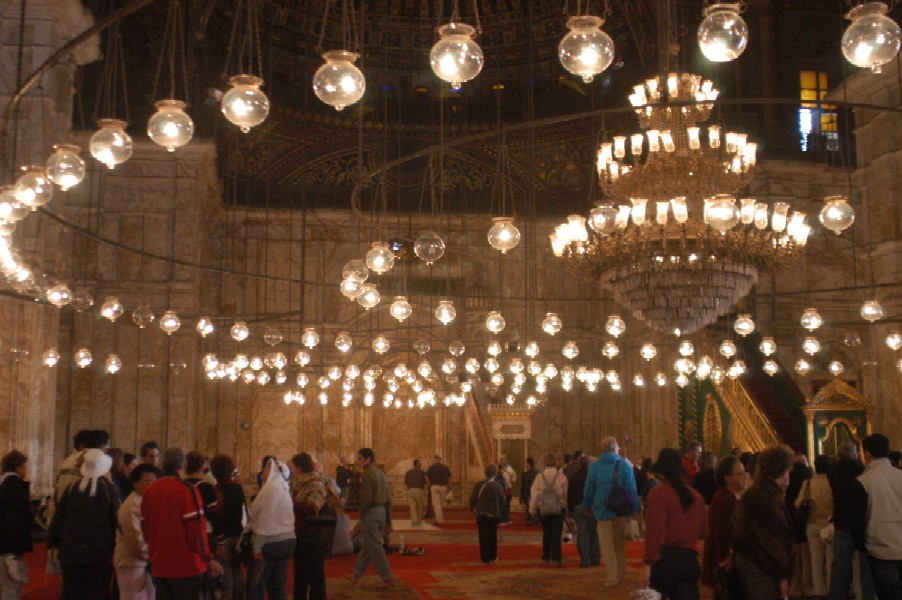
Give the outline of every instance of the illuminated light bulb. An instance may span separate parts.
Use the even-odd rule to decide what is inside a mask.
[[[46,293],[46,298],[49,303],[57,307],[62,307],[68,305],[71,300],[71,290],[64,284],[57,284],[48,289]]]
[[[680,373],[687,374],[691,373],[696,370],[696,366],[695,362],[690,359],[685,357],[681,357],[674,362],[674,370]]]
[[[261,370],[264,364],[262,359],[258,356],[255,356],[250,359],[249,365],[251,370],[257,371]]]
[[[260,385],[265,385],[269,383],[271,379],[271,377],[267,371],[262,371],[257,374],[256,379],[256,383]]]
[[[246,369],[250,364],[250,362],[245,354],[238,353],[234,358],[233,361],[235,367],[240,370]]]
[[[778,373],[780,369],[778,363],[772,359],[768,359],[763,362],[762,368],[765,373],[769,376],[773,376]]]
[[[462,83],[472,80],[481,72],[484,62],[484,57],[481,47],[472,39],[476,31],[472,26],[462,23],[449,23],[438,27],[439,41],[434,44],[430,52],[430,62],[433,72],[441,79],[451,84],[451,90],[457,90],[461,88]]]
[[[241,378],[244,383],[249,384],[256,380],[256,374],[250,370],[246,370],[241,374]]]
[[[317,396],[318,399],[320,404],[324,406],[328,404],[329,398],[327,392],[323,391],[321,391]]]
[[[302,350],[296,353],[294,358],[294,362],[300,366],[303,367],[307,365],[311,362],[311,358],[310,354]]]
[[[713,360],[708,356],[702,356],[697,364],[695,372],[697,379],[704,380],[708,378],[714,366]]]
[[[680,355],[685,357],[690,356],[694,354],[694,345],[689,340],[684,340],[679,344],[678,351]]]
[[[539,355],[540,349],[536,341],[529,341],[524,348],[524,354],[530,358],[534,358]]]
[[[611,234],[616,228],[616,224],[617,210],[609,204],[604,204],[590,210],[588,224],[590,229],[601,235]]]
[[[832,374],[837,377],[842,374],[846,370],[842,362],[837,360],[834,360],[829,363],[828,367],[828,371]]]
[[[303,345],[309,349],[313,349],[319,344],[321,340],[320,336],[315,329],[311,328],[306,328],[303,333],[301,337],[301,341]]]
[[[842,36],[842,52],[846,59],[856,66],[869,69],[875,73],[880,73],[883,65],[895,59],[899,51],[902,32],[898,24],[886,15],[890,8],[883,2],[864,2],[854,7],[846,16],[852,21]]]
[[[469,358],[465,363],[465,370],[470,373],[477,373],[480,368],[480,364],[477,358]]]
[[[86,166],[84,161],[81,157],[81,148],[73,144],[58,144],[53,146],[54,153],[47,161],[45,166],[48,179],[60,187],[64,192],[83,181],[86,173]]]
[[[373,308],[379,304],[381,300],[381,296],[375,284],[370,283],[361,284],[356,297],[357,303],[366,310]]]
[[[811,365],[805,358],[799,358],[795,365],[794,369],[799,375],[804,376],[808,374],[812,369]]]
[[[676,377],[675,381],[677,385],[681,388],[685,388],[690,382],[690,381],[687,375],[681,373]]]
[[[488,355],[495,357],[499,356],[502,352],[502,347],[500,343],[496,340],[492,340],[487,346],[486,350]]]
[[[340,284],[339,289],[343,296],[352,301],[356,301],[360,292],[363,282],[353,278],[344,278]]]
[[[519,231],[513,224],[513,218],[507,217],[496,217],[492,219],[494,225],[488,230],[487,237],[490,246],[504,254],[513,249],[518,245],[521,239],[521,235]]]
[[[16,181],[14,189],[15,198],[23,205],[33,211],[40,207],[46,206],[52,198],[53,188],[52,182],[48,178],[45,169],[39,166],[27,166],[22,168],[23,172]]]
[[[394,265],[395,260],[394,255],[387,243],[381,241],[372,243],[372,249],[366,254],[365,261],[368,268],[372,271],[378,274],[383,274],[389,271]]]
[[[813,337],[806,337],[803,341],[802,346],[802,350],[812,356],[817,353],[821,350],[821,345],[818,339]]]
[[[333,365],[333,366],[329,367],[326,374],[329,379],[333,381],[336,381],[342,377],[343,373],[341,367]]]
[[[709,379],[718,385],[722,383],[725,377],[725,372],[720,366],[716,366],[711,369]]]
[[[363,397],[363,402],[364,406],[369,407],[373,406],[375,399],[375,395],[371,392],[366,392]]]
[[[656,357],[657,353],[656,347],[651,343],[644,343],[640,349],[640,356],[647,361],[649,361]]]
[[[162,331],[168,335],[171,335],[179,330],[181,324],[177,314],[173,311],[169,310],[164,312],[159,321],[159,326]]]
[[[401,322],[409,318],[412,313],[412,307],[405,296],[396,296],[388,311],[392,317]]]
[[[352,259],[345,264],[342,269],[342,278],[353,280],[359,283],[365,282],[369,276],[369,270],[364,260],[356,259]]]
[[[340,352],[345,353],[351,350],[353,345],[353,341],[350,335],[346,332],[340,332],[336,337],[334,342],[335,346]]]
[[[558,374],[558,370],[556,366],[552,363],[546,364],[543,372],[544,376],[548,379],[554,379]]]
[[[578,16],[568,18],[566,25],[570,31],[562,38],[558,46],[558,56],[562,66],[569,72],[582,78],[585,83],[591,83],[594,77],[609,67],[614,57],[614,43],[610,36],[599,28],[605,22],[602,18],[595,16]]]
[[[350,105],[354,104],[362,98],[366,89],[366,81],[364,75],[355,64],[358,54],[344,50],[332,50],[321,55],[325,62],[314,74],[312,83],[314,92],[321,101],[339,111]]]
[[[667,385],[668,381],[667,377],[663,372],[658,372],[655,376],[655,382],[659,387],[663,387]]]
[[[809,331],[814,331],[823,325],[823,320],[816,308],[807,308],[803,313],[800,319],[801,326]]]
[[[204,355],[202,360],[202,364],[205,370],[210,371],[214,370],[218,367],[220,363],[217,357],[214,353],[208,353]]]
[[[697,33],[697,38],[701,52],[709,60],[713,62],[727,62],[738,58],[744,51],[748,44],[749,33],[747,25],[739,14],[740,3],[717,3],[707,6],[704,10],[704,16]]]
[[[215,327],[210,317],[206,316],[201,316],[196,325],[196,330],[201,336],[205,338],[211,334],[215,331]]]
[[[777,345],[772,337],[764,337],[759,345],[759,350],[762,354],[766,356],[770,356],[777,352]]]
[[[77,350],[74,356],[74,360],[77,366],[83,369],[87,367],[91,364],[93,359],[91,352],[85,348],[81,348]]]
[[[114,354],[110,354],[106,359],[104,365],[104,371],[108,374],[116,374],[121,370],[122,366],[122,362],[118,355]]]
[[[386,336],[380,335],[373,339],[371,346],[373,350],[378,354],[384,354],[389,351],[390,347],[390,342]]]
[[[153,142],[165,148],[170,152],[187,144],[192,138],[194,134],[194,123],[188,114],[184,112],[187,103],[178,100],[170,99],[165,99],[154,103],[158,111],[148,119],[147,134]]]
[[[450,324],[456,317],[456,310],[450,300],[441,300],[438,304],[435,310],[435,317],[444,325]]]
[[[743,337],[745,337],[755,331],[755,324],[750,315],[746,314],[740,314],[734,323],[733,328],[736,333]]]
[[[846,196],[842,195],[834,195],[824,199],[825,204],[819,214],[819,219],[822,225],[827,229],[839,235],[854,223],[855,217],[854,209],[848,204]]]
[[[304,373],[299,373],[296,378],[296,383],[301,389],[306,388],[309,384],[309,376]]]
[[[884,318],[884,310],[881,304],[876,300],[871,300],[865,302],[862,306],[860,312],[862,318],[872,323]]]
[[[512,358],[509,364],[509,368],[510,372],[516,375],[520,374],[524,371],[524,366],[520,358]]]
[[[433,374],[433,370],[431,364],[427,361],[421,361],[417,368],[417,373],[426,380]]]
[[[740,211],[736,206],[736,202],[734,197],[728,194],[717,194],[708,208],[706,215],[708,225],[717,231],[723,234],[734,227],[740,222],[741,216]]]
[[[462,342],[458,341],[454,341],[449,344],[448,349],[449,353],[453,356],[462,356],[465,352],[465,346]]]
[[[89,151],[94,158],[110,169],[125,162],[131,157],[133,150],[133,140],[125,130],[127,123],[116,119],[101,119],[97,122],[99,129],[91,137],[89,143]]]
[[[640,374],[638,374],[634,376],[633,381],[635,386],[638,387],[645,387],[645,381],[644,377]]]
[[[448,375],[456,373],[458,369],[458,365],[456,361],[452,358],[447,358],[443,360],[441,368],[442,372]]]
[[[626,328],[625,322],[623,320],[618,314],[609,316],[605,325],[605,328],[608,333],[616,338],[625,332]]]
[[[247,339],[249,335],[249,329],[245,322],[241,321],[237,321],[230,327],[230,335],[236,342],[241,342]]]
[[[505,320],[499,311],[492,311],[488,313],[485,321],[485,325],[488,330],[493,333],[500,333],[505,327]]]
[[[414,254],[429,266],[439,259],[444,255],[446,247],[443,239],[435,231],[426,231],[418,237],[414,244]]]
[[[556,313],[548,312],[545,318],[542,322],[542,328],[544,332],[550,335],[554,335],[560,331],[562,327],[562,322]]]
[[[118,298],[116,297],[108,297],[101,306],[100,311],[101,316],[113,322],[121,316],[123,312],[123,307]]]
[[[562,352],[563,356],[568,359],[572,359],[576,358],[579,354],[579,348],[577,344],[573,341],[568,341],[563,347]]]
[[[487,372],[492,373],[496,372],[500,367],[498,361],[494,357],[490,357],[484,362],[483,366]]]
[[[896,351],[902,348],[902,333],[896,332],[891,332],[886,336],[885,341],[887,347],[894,351]]]
[[[42,358],[42,364],[47,367],[51,368],[56,366],[59,362],[60,358],[60,354],[55,347],[51,347],[43,353]]]
[[[607,359],[612,359],[619,355],[619,348],[615,342],[611,341],[607,341],[604,345],[602,349],[602,353]]]
[[[263,122],[269,114],[270,106],[268,97],[259,89],[263,84],[263,80],[257,76],[245,74],[230,77],[229,82],[232,88],[223,95],[221,101],[221,111],[228,121],[237,126],[244,133],[248,133],[252,127],[256,126]]]

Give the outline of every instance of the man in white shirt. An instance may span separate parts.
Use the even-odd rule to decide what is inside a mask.
[[[499,472],[503,478],[505,483],[505,501],[502,506],[502,518],[501,525],[508,525],[511,523],[510,516],[510,508],[513,492],[513,484],[518,479],[515,471],[509,463],[508,457],[502,454],[499,458]]]

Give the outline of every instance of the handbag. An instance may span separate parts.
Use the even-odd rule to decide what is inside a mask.
[[[627,488],[618,483],[617,477],[621,460],[616,461],[613,476],[613,483],[611,491],[605,501],[605,506],[617,516],[623,517],[628,516],[632,516],[635,512],[634,508],[635,504],[635,498],[632,492]]]
[[[793,512],[793,537],[796,542],[807,542],[807,524],[809,520],[813,506],[810,496],[810,480],[806,480],[805,484],[806,488],[806,498],[797,506]]]

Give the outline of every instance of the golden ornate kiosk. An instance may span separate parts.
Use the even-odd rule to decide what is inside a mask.
[[[842,380],[836,379],[822,387],[812,398],[806,400],[806,404],[803,408],[807,423],[807,432],[808,454],[811,459],[820,454],[835,454],[839,445],[846,442],[852,442],[860,446],[862,439],[871,433],[871,415],[873,407],[869,399],[863,396]]]

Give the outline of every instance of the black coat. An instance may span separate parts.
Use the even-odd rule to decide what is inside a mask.
[[[117,489],[108,479],[102,477],[97,480],[96,495],[90,496],[90,489],[80,490],[80,481],[72,484],[65,490],[58,504],[49,528],[48,548],[59,548],[59,561],[64,566],[68,564],[75,565],[104,564],[112,562],[117,524],[117,512],[120,505]]]
[[[30,504],[29,482],[22,480],[17,474],[7,474],[0,485],[0,554],[12,554],[19,555],[32,551],[32,536],[33,516]]]

